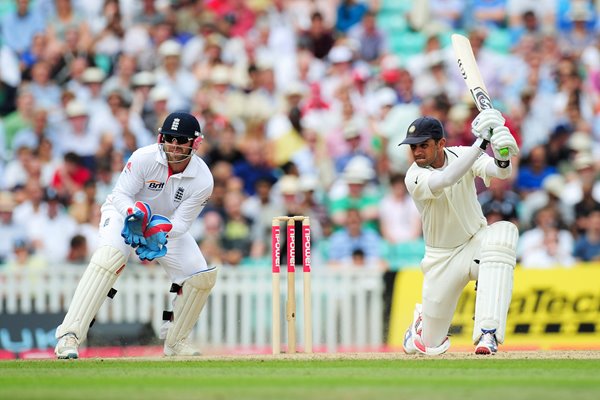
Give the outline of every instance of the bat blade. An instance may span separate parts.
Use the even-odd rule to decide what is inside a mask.
[[[473,52],[469,39],[463,35],[457,34],[452,34],[451,39],[453,49],[456,56],[460,72],[471,95],[479,111],[493,108],[492,102],[484,83]],[[501,155],[506,156],[509,154],[507,147],[500,150]]]

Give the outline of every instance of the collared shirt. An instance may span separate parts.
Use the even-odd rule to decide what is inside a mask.
[[[407,173],[405,180],[408,189],[422,217],[423,225],[423,235],[427,246],[441,248],[454,248],[466,242],[478,231],[487,224],[476,194],[475,177],[480,176],[486,183],[490,180],[485,171],[487,164],[494,160],[484,152],[475,162],[471,168],[458,182],[435,193],[430,190],[428,180],[435,169],[419,167],[416,163],[412,164]],[[449,147],[444,150],[448,165],[454,162],[463,154],[471,148],[468,147]]]
[[[34,35],[39,32],[43,32],[45,28],[45,22],[38,13],[28,12],[24,15],[20,16],[15,12],[6,15],[0,24],[1,28],[1,35],[5,44],[9,46],[13,50],[19,53],[23,52],[29,48],[32,42]]]
[[[119,177],[115,187],[102,207],[114,206],[121,214],[126,215],[128,209],[134,206],[135,201],[147,202],[150,206],[153,214],[160,214],[170,219],[173,226],[168,237],[176,237],[188,231],[191,224],[198,216],[211,196],[214,183],[212,174],[204,161],[199,156],[193,156],[183,172],[170,175],[167,161],[159,143],[139,148],[131,155]]]

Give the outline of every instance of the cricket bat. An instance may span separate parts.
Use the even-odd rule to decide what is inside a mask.
[[[456,56],[460,72],[471,95],[479,111],[493,108],[492,103],[478,67],[469,39],[463,35],[457,34],[452,34],[451,39],[454,52]],[[502,156],[508,156],[509,153],[507,148],[504,148],[499,151]]]

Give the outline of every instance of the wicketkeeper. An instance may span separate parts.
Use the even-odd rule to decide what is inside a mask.
[[[500,112],[491,109],[482,111],[472,123],[472,132],[476,138],[473,146],[445,147],[446,141],[441,123],[433,117],[423,117],[416,120],[409,126],[406,139],[400,144],[409,144],[415,161],[407,172],[405,183],[421,214],[426,250],[421,266],[424,276],[422,305],[416,304],[413,322],[406,332],[403,343],[405,352],[411,354],[417,353],[436,355],[446,352],[450,345],[447,335],[459,297],[470,280],[478,280],[473,338],[476,354],[495,354],[499,343],[504,341],[507,314],[512,294],[513,272],[516,263],[517,227],[510,222],[502,221],[488,226],[477,198],[474,177],[481,177],[487,186],[492,178],[507,179],[512,173],[511,158],[518,154],[519,149]],[[483,152],[491,142],[494,158]]]
[[[213,188],[213,178],[207,164],[194,153],[204,138],[197,119],[189,113],[174,112],[167,117],[159,130],[158,143],[141,148],[134,152],[127,162],[112,192],[102,206],[102,215],[99,229],[100,243],[78,285],[64,320],[56,330],[57,344],[55,350],[58,359],[79,358],[78,347],[85,340],[90,325],[107,295],[113,295],[113,285],[124,269],[132,247],[141,260],[156,260],[165,270],[177,291],[177,296],[173,307],[172,318],[164,327],[165,334],[164,354],[168,356],[195,355],[200,354],[187,343],[187,338],[198,319],[201,311],[216,280],[217,273],[215,268],[209,268],[195,240],[188,231],[192,222],[197,218],[211,195]]]

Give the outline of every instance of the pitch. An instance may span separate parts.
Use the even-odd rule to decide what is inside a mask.
[[[258,399],[262,400],[281,399],[315,400],[358,399],[494,399],[597,399],[600,392],[600,352],[506,352],[490,357],[482,357],[464,353],[450,353],[439,358],[428,358],[391,353],[373,353],[258,356],[209,356],[176,360],[163,358],[52,360],[20,360],[0,362],[0,399],[128,399],[213,399],[226,400]]]

